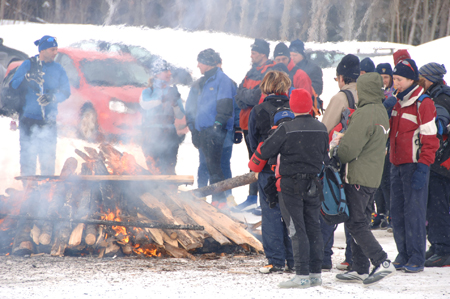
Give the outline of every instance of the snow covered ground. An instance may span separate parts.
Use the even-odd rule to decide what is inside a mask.
[[[309,298],[379,298],[392,296],[396,298],[450,298],[450,268],[425,269],[424,273],[416,274],[399,273],[375,286],[365,288],[360,285],[343,284],[335,281],[334,277],[339,271],[335,269],[323,275],[324,286],[306,290],[282,290],[275,287],[278,282],[288,279],[291,275],[261,275],[256,270],[265,264],[264,256],[245,259],[225,258],[215,261],[186,261],[174,259],[160,261],[135,259],[115,259],[63,258],[37,257],[27,259],[10,257],[0,257],[0,298],[47,298],[51,296],[63,298],[78,298],[82,297],[105,298],[156,296],[163,298],[279,298],[298,296]],[[238,84],[250,67],[250,49],[253,39],[212,32],[191,32],[169,29],[154,29],[120,26],[108,27],[85,25],[0,24],[0,34],[6,45],[23,51],[30,55],[38,54],[33,42],[45,34],[56,36],[61,48],[81,40],[96,39],[144,46],[154,53],[160,55],[172,63],[191,69],[194,77],[199,77],[196,58],[199,51],[212,47],[222,55],[224,71]],[[20,174],[19,161],[19,132],[9,130],[9,119],[0,118],[0,195],[7,187],[21,188],[21,183],[12,179]],[[190,141],[190,133],[180,148],[176,172],[181,175],[197,175],[198,153]],[[419,62],[419,67],[425,63],[434,61],[445,63],[444,49],[448,48],[449,38],[436,41],[439,47],[428,44],[410,50],[411,54]],[[87,146],[97,146],[83,141],[66,137],[58,137],[56,173],[59,173],[65,160],[71,156],[77,158],[73,150]],[[232,168],[234,176],[246,173],[248,159],[245,143],[233,147]],[[324,69],[324,92],[322,96],[326,106],[329,100],[339,89],[333,80],[335,69]],[[392,235],[384,231],[376,231],[375,235],[392,260],[397,255]],[[341,226],[337,229],[333,260],[334,265],[343,261],[345,244],[343,230]],[[133,145],[118,145],[117,149],[133,154],[141,165],[145,165],[140,147]],[[248,185],[232,190],[238,204],[246,199]],[[339,43],[338,50],[348,53],[353,51],[355,43]],[[257,222],[258,217],[246,213],[246,220],[251,223]],[[386,58],[383,62],[393,63],[391,56]],[[439,56],[431,55],[434,49],[439,50]],[[273,41],[271,45],[273,50],[277,42]],[[380,43],[372,43],[381,47]]]

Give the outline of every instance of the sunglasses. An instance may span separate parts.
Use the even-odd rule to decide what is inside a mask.
[[[407,66],[414,72],[415,72],[413,68],[409,62],[405,60],[404,59],[401,63]]]

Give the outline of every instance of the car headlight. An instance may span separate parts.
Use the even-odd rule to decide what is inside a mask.
[[[109,103],[109,109],[114,112],[121,113],[129,113],[131,114],[135,112],[133,109],[128,108],[124,102],[114,98]]]

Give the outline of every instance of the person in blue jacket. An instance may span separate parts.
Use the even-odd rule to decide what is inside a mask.
[[[198,67],[203,76],[192,85],[186,104],[186,113],[188,126],[191,132],[193,145],[197,148],[204,154],[207,167],[210,177],[210,185],[224,180],[224,175],[221,165],[221,160],[225,139],[228,131],[233,130],[233,118],[234,112],[233,99],[236,94],[236,88],[235,84],[221,69],[217,67],[217,53],[212,49],[207,49],[200,52],[197,57]],[[212,195],[212,205],[220,209],[228,208],[225,192]]]
[[[67,75],[63,67],[54,60],[58,52],[58,45],[56,39],[51,36],[46,35],[33,43],[38,46],[39,54],[23,62],[18,68],[11,81],[10,86],[15,89],[20,89],[24,90],[25,96],[25,103],[19,118],[20,142],[20,157],[21,175],[35,175],[37,159],[39,156],[41,175],[53,175],[55,171],[55,167],[57,134],[56,117],[58,113],[58,104],[66,100],[70,95],[70,87]]]
[[[153,76],[149,80],[149,87],[143,90],[139,101],[140,105],[143,110],[142,133],[143,140],[142,147],[148,168],[151,172],[166,175],[175,175],[175,169],[180,140],[174,124],[175,118],[182,119],[185,113],[180,95],[176,86],[170,86],[171,80],[171,72],[168,64],[165,60],[158,59],[153,62],[151,66],[151,72]]]
[[[234,119],[234,126],[231,130],[227,130],[227,134],[224,142],[221,160],[221,164],[222,170],[224,174],[225,179],[229,179],[232,178],[231,165],[231,160],[233,145],[242,142],[242,133],[239,126],[239,120],[240,108],[236,104],[233,98]],[[209,174],[204,154],[200,149],[199,151],[199,159],[198,178],[197,180],[199,188],[207,186],[209,181]],[[236,206],[233,195],[231,190],[226,190],[227,202],[229,206]],[[219,54],[216,53],[217,62],[218,62],[216,66],[222,69],[222,60]]]

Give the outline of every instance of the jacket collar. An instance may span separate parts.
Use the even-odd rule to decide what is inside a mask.
[[[417,85],[415,85],[407,94],[403,96],[403,99],[399,100],[399,101],[401,108],[407,107],[410,106],[415,103],[415,102],[423,93],[423,88]]]

